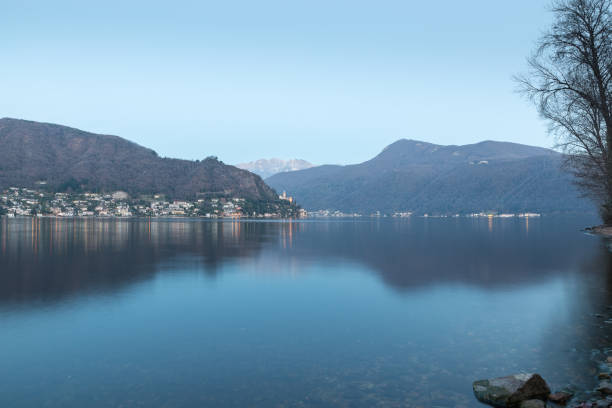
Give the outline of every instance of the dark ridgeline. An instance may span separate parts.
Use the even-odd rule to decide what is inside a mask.
[[[503,212],[521,212],[525,211],[551,213],[557,212],[594,213],[596,208],[590,201],[581,197],[572,182],[571,176],[561,171],[562,155],[552,150],[512,143],[488,141],[464,146],[445,146],[404,139],[387,146],[379,155],[363,163],[345,166],[327,165],[304,170],[275,175],[265,180],[273,188],[290,192],[303,207],[309,210],[334,209],[343,211],[368,213],[379,210],[383,212],[412,211],[419,213],[466,213],[492,210]]]
[[[214,158],[207,158],[201,161],[192,161],[159,157],[154,151],[116,136],[94,134],[59,125],[6,118],[0,120],[0,190],[11,186],[28,187],[38,187],[37,182],[46,181],[46,188],[52,191],[80,191],[103,192],[123,190],[131,194],[162,193],[174,198],[193,198],[202,193],[224,196],[274,201],[278,198],[275,192],[265,184],[259,176],[223,163]]]

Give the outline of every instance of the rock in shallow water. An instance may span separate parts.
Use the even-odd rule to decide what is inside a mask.
[[[571,393],[560,391],[562,392],[557,392],[553,394],[550,394],[548,398],[551,402],[553,402],[557,404],[564,405],[571,399],[573,395]]]
[[[521,408],[546,408],[546,404],[544,401],[537,399],[530,399],[532,400],[528,400],[521,402],[520,407]]]
[[[603,381],[605,382],[601,382],[597,390],[598,391],[603,394],[606,395],[612,395],[612,383],[611,383],[607,381]]]
[[[509,376],[486,380],[474,381],[473,386],[474,394],[479,401],[497,407],[519,407],[521,402],[534,399],[545,400],[550,393],[550,389],[543,378],[537,374],[516,374]]]

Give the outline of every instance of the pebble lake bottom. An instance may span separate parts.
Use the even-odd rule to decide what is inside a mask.
[[[522,372],[540,372],[554,391],[568,385],[592,390],[597,381],[596,355],[608,352],[612,342],[612,255],[605,240],[580,231],[598,220],[586,217],[544,217],[532,219],[412,218],[402,219],[365,219],[278,221],[125,220],[1,218],[0,227],[0,407],[479,407],[472,391],[472,381]]]

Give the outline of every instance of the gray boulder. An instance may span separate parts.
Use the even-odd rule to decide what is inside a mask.
[[[539,374],[527,374],[525,373],[492,379],[475,381],[473,385],[474,394],[479,401],[497,407],[509,408],[512,407],[519,407],[523,401],[532,400],[536,399],[545,401],[550,393],[550,389],[544,379]]]
[[[604,382],[600,382],[600,384],[597,390],[601,393],[605,395],[612,395],[612,383],[611,383],[608,381],[602,381]]]

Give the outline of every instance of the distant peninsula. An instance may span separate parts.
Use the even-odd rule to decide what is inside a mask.
[[[224,163],[213,157],[193,161],[159,157],[156,152],[116,136],[94,134],[61,125],[6,118],[0,120],[0,214],[12,215],[107,216],[195,216],[218,217],[294,217],[300,215],[300,209],[292,200],[284,200],[257,175]]]

